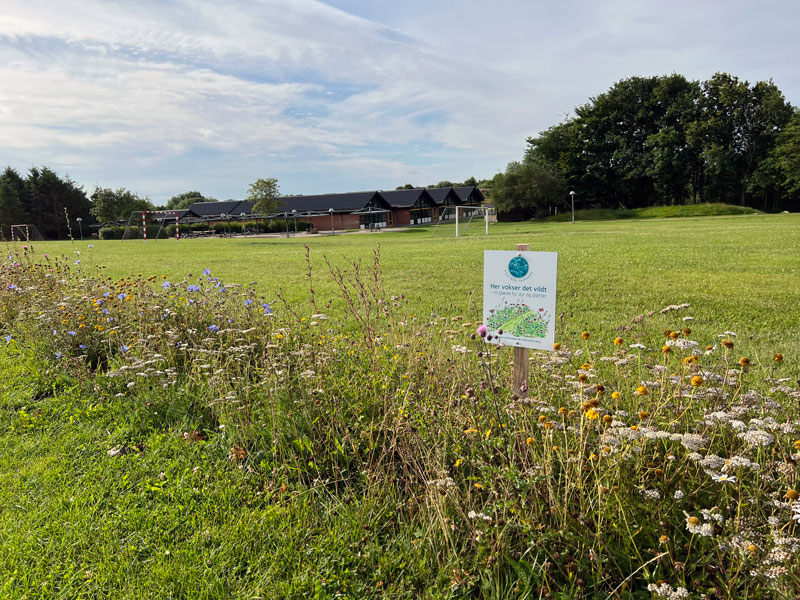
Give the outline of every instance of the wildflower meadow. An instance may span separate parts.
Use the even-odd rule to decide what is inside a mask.
[[[779,216],[634,223],[498,225],[493,236],[441,240],[418,234],[380,234],[304,240],[224,240],[7,244],[0,289],[0,595],[12,598],[665,598],[795,598],[800,587],[800,379],[798,325],[800,218]],[[529,385],[516,395],[511,388],[511,350],[485,342],[496,324],[480,322],[480,262],[483,248],[504,249],[530,238],[533,248],[560,251],[556,344],[550,352],[531,352]],[[529,330],[537,323],[510,314]]]

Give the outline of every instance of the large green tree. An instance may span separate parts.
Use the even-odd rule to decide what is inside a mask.
[[[10,225],[26,223],[29,219],[25,208],[29,203],[29,192],[25,181],[12,167],[7,167],[0,177],[0,227],[3,237],[7,237],[10,233]]]
[[[35,224],[46,239],[63,239],[75,225],[75,220],[79,217],[88,222],[93,221],[90,211],[90,203],[82,187],[71,180],[68,176],[61,178],[52,170],[46,167],[38,168],[34,167],[29,172],[26,182],[28,189],[28,204],[26,211],[31,220]]]
[[[551,208],[563,205],[567,196],[567,186],[559,170],[551,165],[536,162],[531,159],[521,162],[513,162],[508,165],[506,171],[495,176],[492,188],[492,200],[498,211],[522,216],[528,218],[549,214]]]
[[[274,213],[277,209],[277,201],[279,194],[278,180],[275,178],[260,178],[249,185],[247,199],[254,202],[253,211],[259,213]]]
[[[216,198],[204,197],[199,191],[189,191],[174,196],[170,198],[165,207],[168,210],[178,210],[187,208],[196,202],[216,202]]]
[[[124,188],[112,189],[97,186],[91,196],[92,205],[91,211],[98,221],[105,223],[114,222],[118,220],[127,220],[133,212],[154,210],[154,206],[147,197],[141,197],[137,194]]]
[[[772,81],[751,85],[725,73],[719,73],[701,85],[678,74],[652,77],[634,77],[623,80],[575,110],[575,115],[529,139],[526,158],[552,165],[559,169],[570,187],[593,205],[612,207],[708,201],[749,204],[760,208],[777,206],[781,197],[778,163],[770,164],[771,152],[792,114],[792,108]]]

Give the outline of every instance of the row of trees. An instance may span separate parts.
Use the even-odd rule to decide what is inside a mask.
[[[48,167],[34,168],[24,177],[8,166],[0,176],[0,237],[10,238],[10,226],[18,224],[34,224],[46,239],[62,239],[67,237],[71,228],[75,228],[78,218],[85,227],[97,223],[112,223],[127,220],[133,211],[176,210],[187,208],[195,202],[214,202],[214,198],[206,197],[194,190],[173,196],[163,207],[156,207],[149,198],[123,188],[112,189],[97,186],[89,197],[82,188],[68,177],[61,177]],[[257,212],[274,212],[279,192],[277,178],[258,179],[248,187],[248,199],[254,201]]]
[[[612,208],[711,202],[745,205],[768,211],[800,209],[800,116],[772,81],[753,84],[720,72],[705,82],[691,81],[679,74],[624,79],[576,110],[573,116],[527,140],[528,146],[522,161],[509,164],[506,172],[496,175],[491,196],[500,210],[533,216],[547,211],[550,206],[566,204],[570,190],[590,205]]]
[[[69,223],[74,227],[76,218],[89,222],[93,221],[90,202],[82,188],[68,177],[62,178],[48,167],[32,168],[25,178],[8,166],[0,176],[0,230],[6,239],[10,236],[10,226],[16,224],[31,223],[35,225],[46,239],[59,239],[67,236]],[[66,220],[68,214],[70,223]]]

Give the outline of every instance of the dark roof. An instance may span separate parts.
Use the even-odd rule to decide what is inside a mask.
[[[427,188],[426,190],[438,207],[445,204],[458,204],[462,202],[459,196],[455,192],[452,187],[445,187],[443,188]]]
[[[290,212],[294,209],[300,212],[327,212],[331,207],[336,212],[352,212],[363,208],[376,198],[379,194],[374,191],[343,193],[279,197],[277,212]]]
[[[413,206],[420,200],[426,205],[435,205],[435,203],[425,189],[408,189],[404,190],[383,191],[379,192],[380,196],[386,201],[391,208],[409,208]]]
[[[192,204],[188,210],[196,216],[201,217],[218,216],[224,214],[233,216],[242,213],[248,214],[252,212],[253,202],[237,200],[231,200],[220,202],[197,202]]]
[[[452,188],[462,201],[466,203],[471,202],[481,202],[485,199],[483,195],[476,186],[466,186],[462,187],[456,187]]]

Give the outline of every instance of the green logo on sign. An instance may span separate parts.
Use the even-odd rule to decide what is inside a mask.
[[[511,275],[516,278],[522,278],[528,273],[529,269],[529,265],[527,260],[520,256],[518,256],[511,259],[508,266],[508,270]]]

